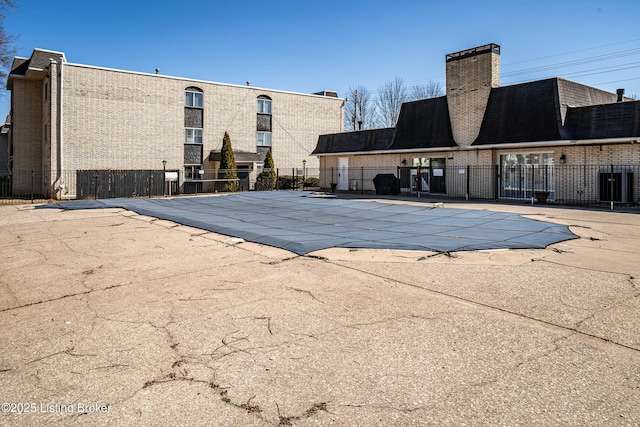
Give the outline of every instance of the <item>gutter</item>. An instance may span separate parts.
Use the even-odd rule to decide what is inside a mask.
[[[454,151],[477,151],[485,149],[510,149],[540,147],[550,147],[610,144],[633,143],[640,143],[640,136],[634,137],[614,138],[579,140],[563,140],[549,141],[527,142],[492,144],[463,147],[456,146],[452,147],[418,148],[411,149],[358,151],[344,152],[321,153],[315,154],[317,157],[330,156],[364,155],[375,154],[393,154],[416,153],[431,152]]]
[[[59,182],[60,196],[64,201],[64,191],[66,188],[64,180],[63,145],[62,143],[63,139],[63,128],[62,124],[63,118],[63,110],[62,112],[63,105],[62,101],[63,93],[63,68],[64,62],[63,58],[60,58],[59,80],[58,89],[58,136],[58,145],[59,165],[58,165],[60,172],[59,178]]]

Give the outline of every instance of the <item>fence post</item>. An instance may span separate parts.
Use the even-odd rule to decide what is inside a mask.
[[[152,188],[152,171],[150,171],[148,179],[148,198],[151,198]]]
[[[33,204],[34,200],[34,172],[35,171],[31,170],[31,201]]]
[[[536,165],[532,163],[531,168],[531,203],[533,206],[534,202],[534,198],[535,190],[534,192],[535,184],[535,169]]]
[[[365,167],[361,166],[361,188],[360,190],[361,194],[364,194],[364,168]]]
[[[499,200],[500,188],[500,165],[495,165],[495,184],[494,188],[495,196],[495,200],[497,201]]]
[[[610,166],[610,210],[614,211],[614,187],[615,189],[614,182],[614,166],[612,163]]]
[[[469,192],[470,184],[470,165],[467,165],[466,170],[467,174],[466,175],[466,199],[468,202],[470,195],[470,190]]]

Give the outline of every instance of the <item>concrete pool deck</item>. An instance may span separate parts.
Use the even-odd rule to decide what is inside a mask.
[[[552,208],[482,204],[458,204],[470,210],[517,213],[567,227],[579,237],[539,249],[482,250],[449,253],[387,249],[328,248],[303,255],[119,209],[82,210],[36,209],[26,205],[0,206],[0,343],[0,401],[8,404],[0,415],[0,425],[226,425],[230,426],[391,425],[640,425],[640,248],[640,215]]]

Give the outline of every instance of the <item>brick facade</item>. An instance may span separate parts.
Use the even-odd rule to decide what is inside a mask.
[[[459,146],[466,147],[472,144],[479,134],[491,89],[499,86],[500,64],[499,48],[494,48],[492,44],[471,50],[448,55],[446,65],[446,93],[452,130],[454,139]]]
[[[302,168],[305,159],[308,168],[318,168],[318,158],[310,155],[320,134],[341,132],[343,128],[343,100],[335,97],[296,93],[94,67],[61,61],[53,62],[29,78],[12,78],[11,83],[13,124],[14,170],[50,170],[52,175],[44,181],[44,193],[56,195],[62,185],[67,196],[73,196],[73,182],[64,182],[61,170],[70,171],[82,169],[162,169],[166,159],[166,169],[179,170],[183,181],[185,130],[185,88],[196,87],[203,91],[202,163],[203,169],[211,169],[217,166],[207,161],[210,151],[220,149],[225,131],[229,133],[234,150],[257,153],[257,97],[263,95],[272,99],[272,151],[276,168]]]
[[[353,133],[321,136],[316,151],[321,159],[320,184],[326,188],[337,181],[338,159],[348,164],[348,171],[349,191],[354,191],[352,181],[359,181],[357,190],[374,191],[373,178],[377,173],[393,173],[399,179],[402,191],[415,191],[419,186],[411,187],[410,178],[424,172],[415,167],[412,159],[425,158],[437,166],[429,169],[421,167],[438,188],[437,193],[452,197],[534,199],[536,193],[548,192],[554,201],[599,201],[607,199],[614,190],[603,189],[607,182],[633,180],[627,187],[631,189],[625,202],[640,200],[640,187],[637,183],[640,172],[640,103],[618,98],[615,94],[561,79],[550,79],[499,88],[500,47],[494,43],[446,55],[446,97],[411,102],[403,105],[404,120],[399,120],[394,138],[383,147],[351,143],[366,140]],[[441,114],[445,104],[448,116]],[[439,176],[434,175],[432,169],[438,169]]]

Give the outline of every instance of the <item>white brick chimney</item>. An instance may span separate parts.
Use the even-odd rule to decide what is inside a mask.
[[[499,86],[500,68],[500,46],[496,44],[489,44],[446,55],[446,94],[454,141],[461,147],[470,146],[478,136],[486,108],[491,89]]]

